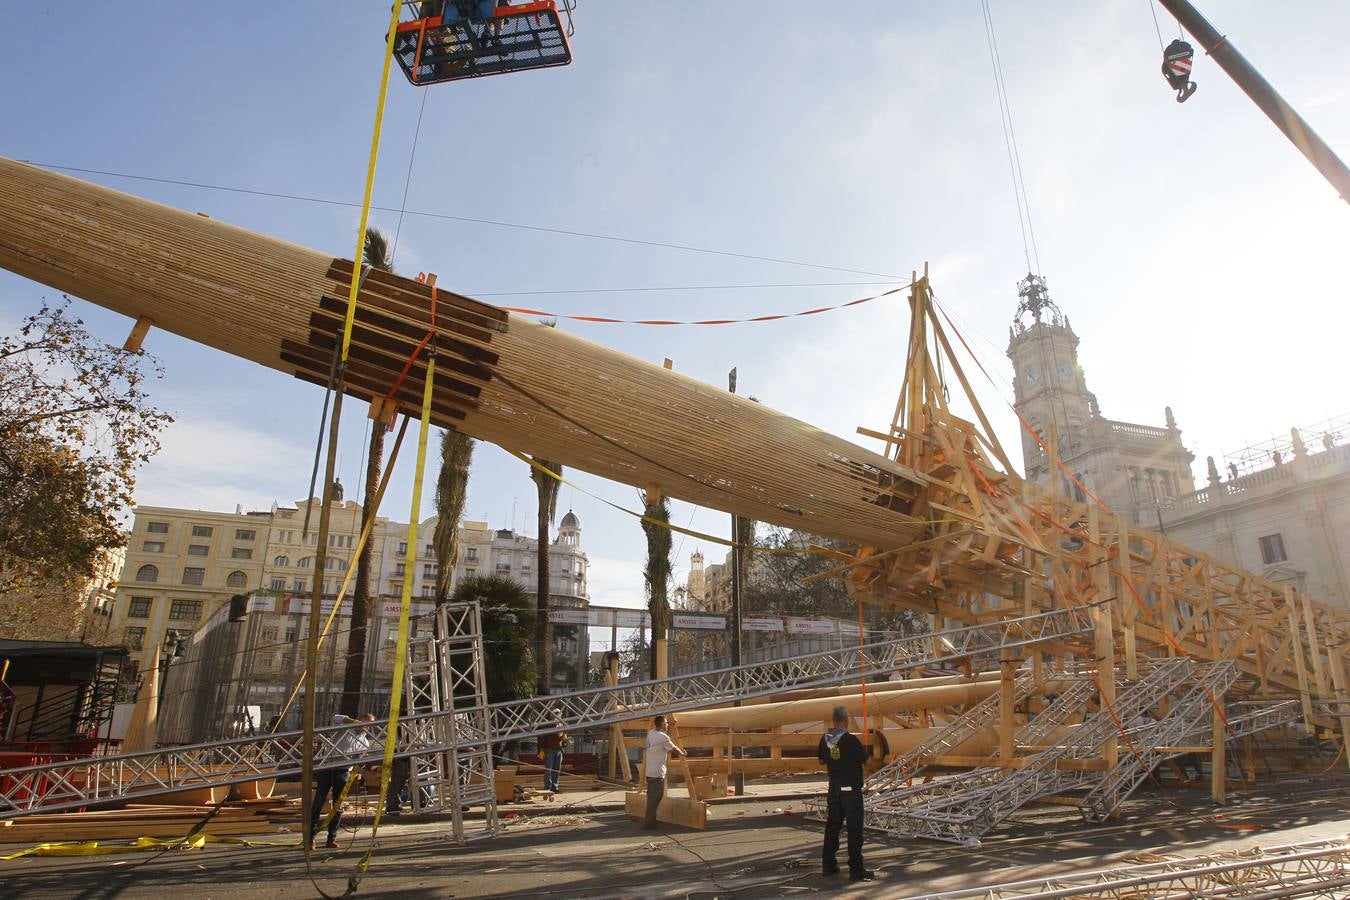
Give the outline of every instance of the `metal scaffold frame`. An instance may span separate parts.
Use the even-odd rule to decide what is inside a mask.
[[[1049,876],[1042,878],[939,893],[910,896],[907,900],[1056,900],[1061,897],[1082,900],[1201,900],[1208,898],[1252,898],[1299,897],[1337,900],[1350,893],[1350,844],[1345,838],[1219,854]]]
[[[1069,609],[1059,610],[742,667],[488,705],[478,708],[415,712],[399,719],[398,757],[454,751],[506,741],[586,727],[596,727],[775,694],[794,688],[821,687],[933,664],[1049,642],[1061,642],[1087,634],[1092,625]],[[125,801],[188,788],[239,783],[300,772],[304,761],[298,731],[120,755],[51,763],[0,771],[0,815],[6,818],[112,801]],[[314,766],[332,768],[380,762],[386,723],[374,722],[315,729]],[[352,755],[343,738],[349,731],[365,729],[371,748]],[[463,681],[441,682],[442,700],[454,692],[446,688]]]

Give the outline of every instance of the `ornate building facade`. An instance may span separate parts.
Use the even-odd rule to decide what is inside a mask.
[[[1050,298],[1043,278],[1029,274],[1019,285],[1020,304],[1009,332],[1008,356],[1012,360],[1015,380],[1015,409],[1022,420],[1022,445],[1025,475],[1029,480],[1048,485],[1051,474],[1046,448],[1052,446],[1067,471],[1055,471],[1059,491],[1083,500],[1085,488],[1109,507],[1143,525],[1155,524],[1159,510],[1195,488],[1190,466],[1195,456],[1186,450],[1170,407],[1166,408],[1163,427],[1109,420],[1102,415],[1096,396],[1089,389],[1078,355],[1079,340],[1066,317]]]

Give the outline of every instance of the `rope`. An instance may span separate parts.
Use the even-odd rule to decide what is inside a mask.
[[[390,696],[390,710],[381,770],[380,799],[388,795],[393,759],[396,752],[398,725],[406,664],[413,582],[413,566],[405,567]],[[426,459],[436,361],[434,345],[428,357],[421,412],[419,435],[407,539],[409,547],[416,548]],[[382,803],[377,802],[371,828],[371,844],[358,863],[358,874],[351,879],[351,889],[354,890],[361,876],[365,874],[373,857],[375,841],[384,807]],[[435,324],[436,289],[432,284],[431,321]]]
[[[318,549],[315,556],[317,573],[315,581],[306,654],[306,692],[304,706],[302,746],[304,750],[302,774],[302,795],[308,799],[314,787],[313,764],[316,695],[315,676],[319,638],[318,617],[322,594],[321,587],[329,518],[330,485],[336,462],[335,456],[345,382],[345,369],[349,354],[358,296],[363,278],[361,266],[354,264],[352,272],[336,374],[335,395],[330,430],[329,449],[318,538]],[[359,224],[353,261],[363,257],[373,192],[395,37],[400,15],[401,2],[393,0],[391,8]],[[326,898],[331,898],[318,884],[313,874],[311,841],[303,841],[306,874],[317,892]],[[360,876],[351,876],[343,896],[348,896],[356,890]]]
[[[562,314],[526,308],[499,307],[509,312],[549,319],[565,319],[590,323],[658,326],[723,325],[757,323],[800,317],[811,316],[855,306],[893,295],[907,290],[913,285],[905,284],[890,290],[837,305],[811,309],[793,313],[770,314],[740,319],[716,319],[685,321],[673,320],[626,320],[607,317],[579,314]]]

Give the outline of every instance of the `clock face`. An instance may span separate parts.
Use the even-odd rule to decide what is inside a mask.
[[[1038,366],[1032,365],[1027,368],[1024,374],[1024,380],[1029,385],[1033,385],[1039,382],[1041,372]]]
[[[1059,362],[1057,366],[1057,373],[1060,379],[1069,380],[1072,378],[1072,371],[1069,365],[1064,362]]]

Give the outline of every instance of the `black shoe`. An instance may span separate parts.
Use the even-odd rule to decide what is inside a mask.
[[[875,877],[875,873],[868,870],[863,870],[859,871],[850,871],[849,880],[854,882],[869,881],[873,880]]]
[[[822,865],[822,875],[827,876],[831,876],[836,875],[841,871],[837,864],[832,866],[826,865]]]

